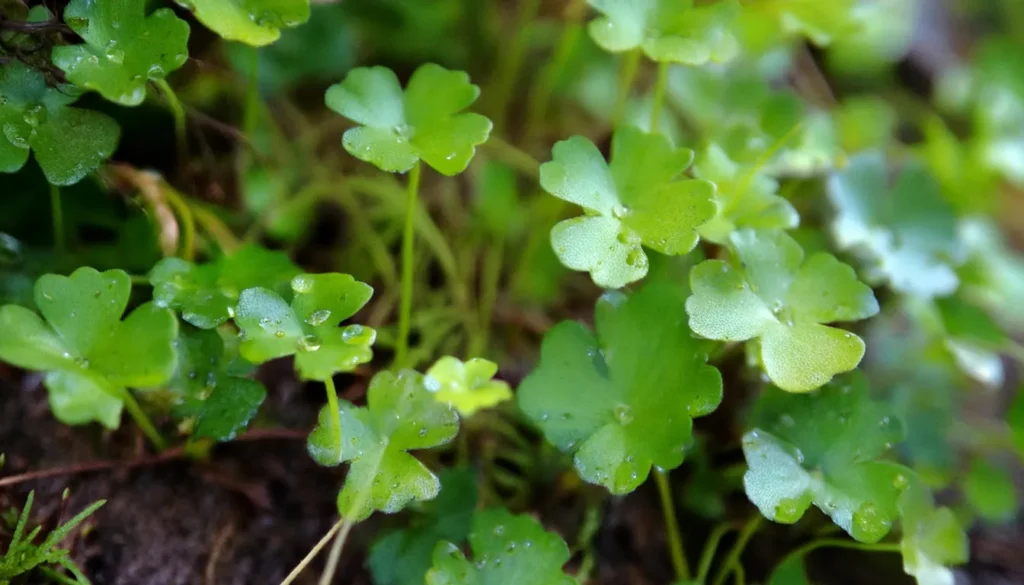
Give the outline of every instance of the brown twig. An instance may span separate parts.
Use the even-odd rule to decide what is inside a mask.
[[[112,460],[88,462],[62,467],[28,472],[0,479],[0,488],[7,487],[30,481],[116,469],[127,469],[157,465],[187,457],[188,453],[183,446],[168,449],[156,455],[150,455],[130,460]],[[291,440],[305,438],[310,432],[306,430],[274,428],[270,429],[254,429],[238,437],[233,441],[267,440],[282,439]]]

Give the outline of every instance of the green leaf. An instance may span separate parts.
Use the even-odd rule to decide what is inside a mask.
[[[213,263],[198,265],[176,258],[166,258],[157,263],[147,276],[154,289],[153,297],[156,304],[179,311],[186,322],[204,329],[210,329],[221,325],[231,317],[241,291],[248,288],[259,287],[270,289],[282,296],[290,294],[289,283],[300,271],[284,253],[265,249],[254,245],[249,245]]]
[[[433,566],[427,573],[426,585],[574,585],[576,580],[562,572],[562,567],[570,558],[569,550],[562,538],[554,533],[545,531],[538,521],[527,515],[513,515],[505,509],[491,509],[476,513],[469,542],[475,557],[475,563],[468,560],[460,548],[451,543],[440,543],[434,551]]]
[[[773,570],[767,582],[767,585],[812,585],[804,566],[805,555],[790,555]]]
[[[978,456],[972,463],[964,480],[963,490],[966,500],[977,513],[985,520],[996,523],[1012,521],[1015,517],[1018,509],[1018,503],[1015,484],[1008,468],[998,466]]]
[[[85,266],[68,277],[52,274],[41,276],[35,284],[35,302],[43,317],[23,307],[12,305],[0,306],[0,359],[22,368],[43,371],[54,415],[64,423],[73,425],[96,421],[112,429],[118,427],[126,387],[148,388],[164,384],[172,376],[175,365],[173,342],[177,332],[177,322],[172,313],[151,303],[140,306],[122,321],[121,317],[128,303],[131,285],[128,275],[119,269],[101,273]]]
[[[466,467],[442,470],[438,475],[441,487],[437,498],[423,504],[419,514],[414,515],[411,526],[390,533],[374,542],[370,548],[368,563],[375,585],[423,585],[427,571],[431,568],[433,551],[440,540],[461,544],[468,537],[479,495],[475,473]]]
[[[117,123],[105,114],[68,106],[77,99],[77,94],[72,86],[49,87],[44,74],[16,60],[9,60],[0,66],[0,126],[3,130],[0,140],[0,172],[11,173],[18,171],[26,162],[31,148],[47,180],[54,185],[70,185],[76,183],[95,169],[114,152],[120,133]]]
[[[952,296],[936,300],[935,305],[938,312],[945,335],[945,344],[961,369],[973,378],[992,387],[1000,387],[1004,380],[1004,371],[1000,351],[1007,346],[1009,340],[1005,332],[985,311],[956,294]]]
[[[903,533],[901,547],[905,572],[915,577],[920,585],[952,585],[955,581],[953,572],[947,567],[966,563],[969,555],[968,539],[952,511],[948,508],[936,508],[930,493],[919,481],[915,481],[903,494],[899,502]]]
[[[520,409],[544,432],[547,440],[564,452],[573,454],[575,467],[584,480],[604,486],[616,494],[628,493],[644,482],[652,466],[670,470],[682,464],[685,446],[692,436],[692,418],[713,412],[722,399],[722,379],[717,369],[706,364],[708,346],[693,338],[685,323],[682,293],[677,286],[653,282],[640,291],[629,296],[611,292],[602,297],[595,310],[596,336],[577,322],[562,322],[547,333],[543,341],[539,366],[523,382],[516,393]]]
[[[454,406],[463,417],[469,417],[479,410],[491,407],[510,399],[512,394],[508,384],[502,381],[493,379],[498,369],[496,363],[480,358],[472,358],[465,363],[449,355],[439,359],[427,372],[426,383],[428,388],[435,393],[436,400]]]
[[[739,0],[724,0],[714,4],[695,7],[693,0],[589,0],[589,4],[603,15],[590,22],[588,28],[590,35],[599,46],[611,53],[642,49],[651,60],[701,66],[709,61],[718,62],[729,61],[739,53],[739,44],[730,27],[741,10]]]
[[[612,146],[611,164],[607,163],[595,145],[580,135],[558,143],[553,148],[553,160],[540,166],[540,184],[546,191],[563,200],[583,207],[586,215],[558,223],[551,231],[552,245],[561,262],[568,268],[590,272],[595,283],[606,288],[619,288],[646,276],[649,263],[642,245],[668,255],[685,254],[692,250],[699,240],[696,229],[715,215],[714,185],[707,181],[687,179],[675,180],[692,162],[693,152],[687,149],[676,148],[662,135],[645,133],[635,128],[625,127],[615,133]]]
[[[173,413],[177,419],[189,419],[192,437],[225,441],[233,439],[251,420],[266,397],[266,390],[260,382],[228,374],[228,368],[232,358],[225,350],[225,343],[217,331],[200,329],[185,325],[180,330],[174,346],[177,354],[177,367],[175,376],[168,387],[177,393]]]
[[[784,232],[741,230],[732,233],[734,265],[718,260],[706,260],[691,270],[690,279],[693,292],[686,304],[692,330],[707,338],[728,341],[759,340],[761,362],[770,379],[781,388],[793,392],[804,392],[820,387],[835,375],[855,368],[863,357],[865,346],[859,336],[823,324],[833,322],[865,319],[878,313],[878,305],[870,288],[858,281],[852,268],[826,253],[816,253],[806,260],[799,245]]]
[[[731,160],[724,150],[717,144],[711,144],[695,165],[695,175],[716,184],[717,213],[711,220],[697,229],[701,237],[719,244],[727,243],[730,232],[740,228],[767,229],[792,229],[799,225],[799,215],[787,200],[777,195],[778,182],[751,167],[741,165]]]
[[[329,108],[361,125],[346,131],[343,137],[343,145],[350,154],[389,172],[407,172],[421,159],[443,175],[453,176],[465,170],[475,153],[475,147],[487,140],[493,124],[486,117],[473,113],[458,113],[476,101],[480,91],[464,72],[448,70],[436,64],[428,63],[419,67],[410,79],[404,93],[395,74],[385,67],[356,68],[349,72],[343,81],[330,87],[326,92],[325,101]]]
[[[295,364],[301,378],[322,381],[339,372],[352,371],[357,365],[368,362],[372,357],[371,347],[376,337],[375,329],[358,325],[340,327],[340,323],[353,315],[369,301],[373,291],[371,287],[346,274],[330,273],[326,274],[300,274],[290,281],[295,296],[290,305],[274,291],[258,287],[246,289],[240,294],[234,320],[240,329],[240,354],[254,364],[289,355],[295,355]]]
[[[774,44],[778,44],[794,37],[806,37],[817,46],[827,46],[836,38],[856,31],[855,12],[856,0],[833,0],[827,4],[812,0],[775,0],[771,2],[757,2],[744,5],[740,26],[745,29],[744,41],[756,50],[764,50]]]
[[[368,406],[359,408],[343,401],[340,407],[342,437],[340,446],[332,444],[331,413],[326,405],[320,414],[320,423],[309,437],[308,448],[311,455],[320,465],[336,465],[343,462],[351,463],[345,484],[338,497],[338,510],[342,516],[362,520],[376,510],[394,514],[411,502],[429,500],[437,496],[440,489],[439,479],[407,451],[430,448],[446,444],[459,432],[458,416],[451,407],[437,402],[424,384],[423,375],[410,370],[402,370],[398,374],[382,371],[374,376],[367,393]]]
[[[257,47],[272,43],[280,37],[281,29],[293,27],[303,24],[309,19],[310,8],[309,0],[177,0],[178,4],[194,13],[196,19],[223,38],[248,44]]]
[[[912,471],[902,466],[878,458],[902,437],[902,425],[891,417],[883,405],[870,400],[864,377],[854,375],[837,381],[816,392],[804,395],[793,394],[770,388],[758,399],[752,424],[754,429],[744,435],[743,448],[749,469],[744,477],[744,486],[748,497],[766,518],[782,523],[795,523],[812,503],[832,518],[833,522],[860,542],[876,542],[888,533],[897,513],[897,500],[912,478]]]
[[[832,225],[832,231],[839,248],[860,253],[870,262],[869,281],[886,282],[896,291],[921,297],[944,296],[956,290],[959,281],[953,267],[961,253],[957,232],[956,217],[943,198],[938,183],[923,166],[913,162],[906,164],[890,189],[886,161],[881,153],[871,152],[854,157],[843,171],[830,178],[828,191],[830,199],[837,209],[837,216]]]
[[[80,87],[97,91],[107,99],[125,106],[140,105],[145,98],[147,82],[161,80],[184,64],[188,55],[189,26],[168,8],[160,8],[146,16],[146,0],[122,0],[115,2],[100,0],[72,0],[64,10],[64,19],[68,26],[84,40],[84,44],[55,46],[52,53],[53,64],[64,71],[69,81]]]

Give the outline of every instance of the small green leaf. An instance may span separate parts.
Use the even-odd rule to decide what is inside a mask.
[[[876,542],[888,533],[897,512],[897,500],[912,478],[912,471],[902,466],[878,458],[902,437],[902,425],[891,417],[883,406],[870,400],[863,376],[855,375],[835,382],[813,393],[802,395],[770,389],[761,396],[756,406],[752,430],[744,435],[743,448],[749,469],[744,477],[744,486],[748,497],[766,518],[782,523],[795,523],[812,503],[832,518],[833,522],[860,542]]]
[[[410,79],[404,93],[395,74],[385,67],[356,68],[349,72],[343,81],[330,87],[326,92],[325,101],[329,108],[361,125],[344,132],[343,145],[350,154],[389,172],[407,172],[421,159],[443,175],[453,176],[465,170],[475,153],[475,147],[487,140],[493,124],[486,117],[473,113],[459,113],[478,99],[480,89],[470,82],[467,73],[449,70],[429,62],[418,68]]]
[[[1002,328],[982,309],[966,300],[959,293],[948,297],[934,300],[945,336],[945,344],[961,369],[973,378],[992,387],[1000,387],[1004,380],[1004,372],[1000,350],[1006,347],[1009,340]]]
[[[101,0],[72,0],[64,10],[64,19],[68,26],[84,40],[84,44],[55,46],[52,55],[53,63],[65,72],[68,80],[80,87],[97,91],[107,99],[125,106],[139,105],[145,99],[147,82],[160,80],[184,64],[188,55],[189,26],[168,8],[160,8],[146,16],[146,0],[120,0],[116,2]]]
[[[468,560],[459,547],[451,543],[439,543],[434,551],[433,566],[427,573],[426,585],[575,585],[576,581],[561,570],[570,557],[568,547],[559,535],[547,531],[533,518],[527,515],[514,515],[503,509],[491,509],[476,513],[469,542],[475,557],[475,563]]]
[[[742,8],[738,0],[725,0],[713,4],[694,7],[694,0],[589,0],[589,4],[603,15],[590,22],[588,28],[590,35],[599,46],[610,52],[620,52],[641,49],[651,60],[701,66],[709,61],[718,62],[729,61],[739,53],[739,44],[730,27]]]
[[[209,329],[219,326],[231,317],[241,291],[248,288],[261,287],[270,289],[282,296],[290,294],[289,283],[300,271],[284,253],[267,250],[258,246],[245,246],[234,253],[210,264],[198,265],[176,258],[166,258],[157,263],[147,276],[154,288],[153,299],[158,305],[171,308],[181,313],[182,319],[198,328]]]
[[[28,159],[30,148],[48,181],[56,185],[70,185],[76,183],[95,169],[114,152],[121,131],[113,119],[101,113],[68,106],[77,99],[77,93],[72,86],[49,87],[44,74],[12,58],[0,65],[0,126],[3,130],[0,140],[0,173],[13,173],[22,168]]]
[[[915,481],[903,494],[899,502],[903,533],[901,547],[905,572],[915,577],[920,585],[951,585],[956,581],[949,566],[966,563],[969,555],[968,539],[952,511],[948,508],[936,508],[931,495],[921,482]]]
[[[577,322],[563,322],[548,332],[542,344],[540,366],[523,381],[517,393],[519,407],[544,433],[548,440],[564,452],[573,454],[576,469],[586,481],[602,485],[617,494],[628,493],[644,482],[653,466],[668,470],[681,465],[692,430],[692,419],[712,412],[722,400],[722,381],[718,370],[706,364],[708,347],[694,338],[686,326],[682,295],[677,286],[653,282],[640,291],[627,297],[619,293],[607,292],[595,308],[596,336]]]
[[[963,485],[964,496],[973,509],[985,520],[996,523],[1009,521],[1016,517],[1018,506],[1017,494],[1012,475],[1006,467],[999,467],[980,457],[974,460],[969,469]]]
[[[262,384],[256,381],[231,375],[227,371],[232,357],[225,352],[225,344],[218,331],[199,329],[186,325],[181,327],[175,346],[177,357],[177,370],[174,378],[168,386],[177,393],[173,412],[176,418],[191,420],[191,435],[196,438],[207,438],[219,441],[231,440],[249,423],[266,397],[266,391]]]
[[[240,295],[234,319],[240,330],[240,354],[254,364],[294,354],[296,367],[302,379],[323,381],[338,372],[352,371],[357,365],[368,362],[372,357],[371,347],[376,337],[375,329],[358,325],[340,327],[340,323],[353,315],[369,301],[373,291],[371,287],[346,274],[330,273],[326,274],[300,274],[290,281],[295,296],[290,305],[274,291],[258,287],[245,289]]]
[[[257,47],[272,43],[280,37],[281,29],[293,27],[303,24],[309,19],[310,9],[309,0],[176,0],[180,5],[194,13],[197,20],[225,39],[242,42]]]
[[[431,568],[433,551],[440,540],[461,544],[468,537],[479,495],[475,472],[467,468],[455,468],[442,470],[438,475],[441,487],[437,498],[423,504],[421,512],[413,517],[411,526],[392,532],[377,540],[370,548],[368,563],[375,585],[423,585],[427,571]]]
[[[478,410],[494,406],[511,398],[512,394],[508,384],[502,381],[493,379],[498,369],[497,364],[481,358],[473,358],[464,363],[456,358],[449,356],[445,356],[438,360],[427,372],[426,384],[439,402],[451,404],[465,417],[471,416]]]
[[[711,144],[697,162],[694,173],[700,178],[710,181],[716,185],[717,213],[711,220],[698,228],[698,232],[702,238],[720,244],[727,243],[730,232],[740,228],[767,229],[792,229],[799,225],[799,215],[787,200],[777,195],[778,182],[751,167],[744,166],[732,161],[723,149],[716,144]]]
[[[340,407],[342,436],[340,448],[332,443],[331,414],[326,405],[320,414],[320,423],[309,437],[308,448],[311,455],[320,465],[336,465],[343,462],[351,463],[345,484],[338,497],[338,510],[342,516],[360,520],[369,516],[374,510],[395,513],[413,501],[431,500],[438,495],[440,483],[435,475],[407,451],[430,448],[446,444],[459,432],[458,415],[449,406],[438,403],[426,388],[421,374],[410,370],[404,370],[396,374],[384,370],[373,377],[367,394],[368,407],[358,408],[343,401]]]
[[[558,223],[551,231],[551,242],[557,256],[567,268],[590,272],[595,283],[606,288],[619,288],[646,276],[649,263],[642,245],[668,255],[681,255],[691,251],[699,240],[696,229],[715,215],[714,185],[707,181],[687,179],[675,180],[693,161],[693,151],[674,146],[661,134],[647,134],[633,127],[624,127],[615,133],[612,146],[611,164],[607,163],[595,145],[580,135],[558,143],[553,148],[553,160],[540,166],[540,183],[546,191],[563,200],[583,207],[586,215]]]
[[[861,253],[870,261],[870,280],[887,282],[897,291],[922,297],[943,296],[955,291],[959,281],[953,268],[962,252],[959,245],[955,215],[943,199],[939,185],[923,166],[910,162],[900,173],[893,186],[889,188],[886,161],[881,153],[873,152],[854,157],[845,169],[830,179],[828,194],[837,209],[837,216],[832,225],[832,232],[840,248]]]
[[[45,383],[50,393],[50,403],[56,417],[66,424],[82,424],[95,420],[110,428],[118,428],[126,387],[148,388],[164,384],[172,376],[175,365],[173,342],[177,332],[177,321],[170,311],[149,303],[140,306],[122,321],[121,317],[128,303],[131,285],[128,275],[119,269],[100,273],[88,267],[76,270],[70,277],[48,274],[38,278],[35,288],[35,302],[43,317],[23,307],[12,305],[0,306],[0,358],[18,367],[46,372]]]
[[[804,261],[803,251],[794,240],[783,232],[740,230],[731,234],[735,266],[720,260],[708,260],[695,267],[690,276],[693,293],[686,302],[690,326],[695,332],[708,338],[729,341],[760,340],[760,360],[770,379],[781,388],[793,392],[805,392],[819,387],[835,375],[856,368],[866,350],[862,340],[854,334],[823,325],[831,322],[861,320],[878,313],[878,304],[870,288],[858,281],[852,268],[826,253],[818,253]]]

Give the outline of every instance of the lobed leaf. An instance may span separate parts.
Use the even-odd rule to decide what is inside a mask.
[[[349,371],[371,359],[376,333],[372,328],[356,325],[341,327],[340,323],[353,315],[369,301],[373,291],[371,287],[346,274],[330,273],[326,274],[300,274],[290,281],[295,296],[290,304],[274,291],[259,287],[245,289],[240,293],[235,315],[241,340],[240,353],[246,359],[256,364],[295,354],[295,366],[301,378],[322,381],[339,372]]]
[[[78,95],[72,86],[49,87],[42,73],[17,60],[8,60],[0,64],[0,126],[3,130],[0,140],[0,173],[14,173],[23,167],[32,151],[48,182],[55,185],[70,185],[76,183],[95,169],[114,152],[121,132],[117,123],[107,115],[89,110],[70,107]]]
[[[110,428],[118,428],[126,387],[152,387],[165,383],[172,376],[175,365],[173,342],[177,332],[177,321],[169,310],[147,303],[137,308],[123,321],[121,316],[127,306],[131,285],[128,275],[119,269],[101,273],[83,266],[67,277],[48,273],[37,280],[35,288],[35,302],[43,316],[17,305],[0,306],[0,358],[16,366],[46,372],[44,382],[49,391],[50,404],[56,418],[71,425],[96,421]]]
[[[471,416],[480,409],[492,407],[511,398],[513,393],[506,382],[492,379],[498,370],[496,363],[480,358],[474,358],[464,362],[450,356],[440,358],[427,372],[425,382],[439,402],[451,404],[464,417]]]
[[[175,343],[177,358],[177,367],[175,375],[168,387],[176,392],[173,414],[176,418],[190,421],[191,435],[196,438],[207,438],[217,441],[231,440],[247,426],[266,397],[266,390],[262,384],[256,381],[232,375],[229,371],[231,356],[225,350],[225,344],[218,331],[199,329],[186,325],[181,327]]]
[[[851,375],[810,394],[800,395],[770,389],[758,399],[752,423],[753,429],[744,435],[743,448],[748,467],[744,480],[744,487],[748,497],[766,518],[782,523],[796,523],[812,503],[830,517],[834,523],[860,542],[874,542],[886,535],[898,513],[897,504],[901,493],[910,483],[912,472],[903,466],[879,459],[881,455],[902,437],[902,425],[891,417],[884,406],[870,400],[863,376]]]
[[[544,433],[547,440],[566,453],[574,454],[574,466],[584,480],[604,486],[616,494],[628,493],[643,483],[653,466],[668,470],[681,465],[692,430],[692,419],[712,412],[722,400],[722,379],[717,369],[706,364],[708,348],[694,337],[686,326],[682,295],[674,285],[653,283],[628,297],[618,293],[607,293],[598,303],[595,312],[596,336],[577,322],[563,322],[548,332],[542,345],[540,364],[520,385],[517,394],[518,406]]]
[[[436,447],[446,444],[459,432],[458,415],[449,406],[438,403],[425,386],[423,376],[415,371],[403,370],[396,374],[384,370],[374,376],[367,393],[367,406],[360,408],[343,401],[340,407],[341,423],[341,446],[332,443],[331,414],[327,405],[320,413],[320,423],[309,437],[308,449],[312,457],[322,465],[350,464],[345,484],[338,497],[338,507],[340,515],[358,520],[366,518],[376,509],[390,514],[397,512],[413,501],[431,500],[439,494],[440,486],[438,478],[407,451]]]
[[[967,537],[951,509],[935,507],[932,497],[928,490],[918,481],[911,484],[901,497],[899,503],[903,532],[901,548],[905,573],[915,577],[920,585],[953,585],[955,578],[949,566],[967,563],[969,552]]]
[[[220,36],[228,40],[237,41],[256,47],[267,45],[277,40],[280,36],[282,29],[294,27],[303,24],[309,19],[310,9],[310,0],[177,0],[178,4],[195,14],[196,19]]]
[[[599,46],[611,53],[642,49],[649,58],[656,61],[700,65],[710,62],[724,62],[733,59],[739,53],[739,45],[731,26],[741,9],[739,0],[723,0],[713,4],[695,6],[693,0],[589,0],[589,4],[602,14],[587,25],[590,35]]]
[[[526,515],[515,516],[503,509],[491,509],[476,513],[474,517],[470,543],[476,562],[469,561],[458,547],[451,543],[439,543],[434,551],[433,566],[427,573],[426,585],[519,585],[527,583],[534,585],[571,585],[577,582],[562,571],[562,567],[570,558],[569,550],[562,538],[552,532],[546,532],[536,520]]]
[[[886,282],[897,291],[922,297],[945,296],[955,291],[959,283],[954,268],[961,253],[955,215],[943,199],[939,185],[921,165],[912,162],[902,170],[893,186],[888,185],[886,161],[881,153],[873,152],[854,157],[843,171],[830,178],[828,192],[830,199],[837,210],[837,216],[832,225],[832,233],[840,248],[860,252],[869,260],[873,280]]]
[[[184,64],[188,55],[189,26],[168,8],[157,9],[147,16],[145,0],[122,0],[115,2],[100,0],[72,0],[64,9],[64,19],[68,26],[84,40],[84,44],[55,46],[52,55],[54,65],[64,71],[69,81],[80,87],[97,91],[106,99],[127,106],[139,105],[145,99],[147,82],[161,80]]]
[[[643,246],[665,254],[680,255],[690,252],[698,242],[697,228],[715,215],[714,185],[707,181],[687,179],[673,180],[692,163],[693,151],[676,148],[662,135],[645,133],[630,126],[616,131],[613,138],[611,163],[606,163],[598,148],[587,139],[577,136],[555,144],[553,151],[553,160],[540,166],[540,184],[546,191],[563,200],[583,207],[587,215],[560,222],[551,231],[551,243],[560,261],[568,268],[590,272],[595,283],[606,288],[618,288],[645,277],[649,262]]]
[[[459,113],[474,103],[479,95],[479,88],[470,83],[467,73],[449,70],[429,62],[421,66],[413,73],[404,92],[395,74],[385,67],[364,67],[351,70],[341,82],[330,87],[325,94],[325,102],[329,108],[360,125],[343,134],[343,145],[349,153],[388,172],[407,172],[421,159],[443,175],[453,176],[465,170],[475,153],[475,146],[486,142],[492,127],[491,121],[476,113]]]
[[[720,260],[706,260],[692,269],[690,277],[693,294],[686,301],[690,327],[703,337],[726,341],[759,340],[760,359],[769,378],[782,389],[793,392],[805,392],[821,386],[835,375],[855,368],[864,355],[864,343],[858,336],[823,324],[832,322],[864,319],[878,313],[878,305],[870,288],[859,282],[852,269],[827,253],[817,253],[805,261],[803,251],[791,237],[781,232],[742,230],[731,233],[735,266]]]

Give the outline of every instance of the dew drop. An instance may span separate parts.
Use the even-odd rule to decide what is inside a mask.
[[[633,421],[634,417],[632,409],[629,405],[619,404],[614,409],[614,415],[618,422],[623,425],[628,425]]]
[[[318,326],[324,323],[330,318],[331,312],[329,309],[320,309],[312,312],[305,321],[308,324],[312,326]]]
[[[307,294],[311,292],[314,286],[314,282],[312,278],[305,275],[298,275],[292,279],[291,284],[293,291],[299,294]]]
[[[298,350],[306,352],[313,352],[318,351],[321,347],[321,339],[315,335],[309,334],[301,337],[297,342]],[[279,333],[284,333],[279,331]]]

